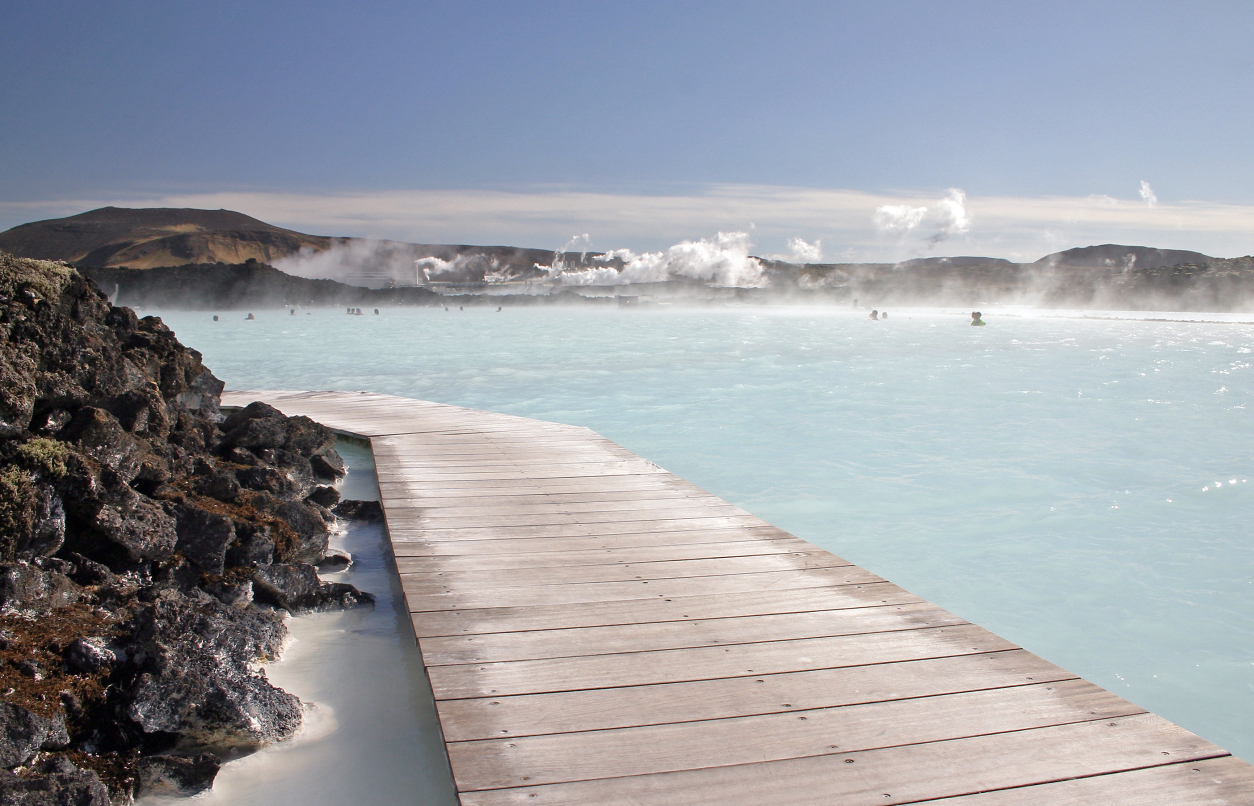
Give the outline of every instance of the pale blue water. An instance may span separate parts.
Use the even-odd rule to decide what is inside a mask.
[[[964,315],[901,311],[885,322],[868,322],[862,313],[832,310],[469,309],[388,310],[379,316],[347,316],[340,311],[259,312],[254,322],[230,311],[216,324],[207,313],[158,312],[231,388],[372,390],[588,426],[685,478],[1254,761],[1254,450],[1254,325],[987,316],[989,327],[970,328]]]
[[[290,637],[280,660],[264,668],[272,683],[300,697],[306,708],[304,725],[295,737],[224,765],[210,790],[193,799],[196,806],[357,806],[454,806],[457,802],[427,677],[415,642],[383,526],[348,522],[343,531],[332,536],[331,544],[352,553],[355,563],[342,572],[321,575],[325,579],[353,584],[376,595],[376,606],[290,617],[287,621]],[[379,500],[377,478],[369,448],[341,440],[337,446],[350,471],[339,487],[344,498]],[[136,806],[175,806],[188,803],[184,798],[149,796],[138,801]]]

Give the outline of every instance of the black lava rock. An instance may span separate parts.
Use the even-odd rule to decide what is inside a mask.
[[[138,668],[128,689],[127,715],[144,734],[174,734],[186,745],[248,751],[292,735],[302,723],[300,700],[269,683],[263,672],[252,669],[252,663],[277,657],[286,631],[280,615],[259,610],[242,610],[209,598],[190,600],[175,590],[165,590],[137,613],[133,626],[136,642],[128,649]]]
[[[350,499],[343,499],[331,510],[335,515],[350,520],[376,523],[384,521],[384,514],[380,502],[376,501],[366,501]]]
[[[192,757],[160,755],[141,758],[137,765],[137,779],[136,794],[141,796],[150,795],[194,795],[210,789],[221,765],[220,759],[212,753],[202,753]]]
[[[312,469],[318,478],[332,480],[337,480],[346,476],[347,470],[340,455],[334,449],[327,449],[321,453],[313,455],[310,460]]]
[[[341,497],[339,492],[335,488],[328,486],[318,486],[307,496],[305,500],[319,505],[320,506],[329,509],[333,508],[339,502]]]
[[[330,583],[319,580],[315,567],[302,563],[289,564],[276,564],[257,569],[253,576],[255,595],[260,599],[293,613],[338,609],[374,604],[374,597],[370,594],[359,591],[354,586],[343,583]]]
[[[0,612],[44,613],[73,604],[82,596],[79,587],[63,574],[55,571],[47,571],[30,564],[20,563],[0,566]]]
[[[201,751],[245,752],[292,735],[303,721],[300,700],[272,685],[257,665],[278,657],[287,630],[274,605],[296,611],[360,605],[373,599],[350,586],[322,582],[308,563],[324,560],[338,494],[318,481],[344,475],[333,432],[306,417],[289,417],[261,402],[222,418],[218,405],[223,385],[159,319],[116,307],[75,270],[63,264],[20,259],[0,252],[0,614],[10,614],[0,634],[10,689],[0,707],[0,805],[127,803],[135,792],[191,794],[211,786],[219,761]],[[71,761],[111,753],[99,765],[103,778]]]
[[[64,747],[70,742],[63,713],[54,718],[42,717],[22,707],[8,703],[0,702],[0,766],[7,769],[26,763],[40,750],[51,750]]]
[[[0,770],[0,806],[111,806],[110,793],[95,771],[79,769],[62,756],[22,775],[6,770]]]
[[[236,538],[234,521],[228,517],[189,506],[176,506],[178,540],[176,546],[179,552],[206,573],[220,575],[224,572],[227,549]]]

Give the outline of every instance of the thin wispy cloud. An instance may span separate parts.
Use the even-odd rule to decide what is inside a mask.
[[[1147,203],[1141,199],[1117,199],[1107,195],[1024,197],[970,195],[956,189],[940,193],[892,193],[753,185],[711,185],[684,193],[654,194],[541,189],[501,190],[469,189],[419,190],[319,194],[246,191],[0,203],[0,219],[9,225],[77,213],[109,204],[131,207],[163,206],[237,210],[273,224],[319,235],[371,237],[428,243],[500,244],[557,249],[568,243],[572,233],[588,233],[577,248],[598,251],[626,248],[639,252],[665,249],[680,241],[710,237],[719,232],[750,231],[757,254],[799,254],[789,239],[824,244],[831,260],[893,261],[921,254],[978,254],[1030,261],[1058,248],[1113,242],[1195,250],[1223,257],[1254,253],[1249,221],[1254,219],[1254,206],[1203,202]]]
[[[1158,198],[1149,183],[1141,179],[1140,184],[1139,194],[1142,199],[1148,206],[1152,207],[1158,205]]]

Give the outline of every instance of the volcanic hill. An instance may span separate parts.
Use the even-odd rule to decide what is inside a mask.
[[[336,240],[280,228],[235,211],[182,208],[157,208],[137,209],[106,207],[69,217],[28,223],[0,233],[0,250],[21,257],[48,260],[61,260],[86,268],[130,267],[140,268],[213,263],[240,264],[252,259],[268,264],[306,248],[316,252],[330,248]]]

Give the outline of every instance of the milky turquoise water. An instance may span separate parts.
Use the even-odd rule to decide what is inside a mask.
[[[231,388],[371,390],[587,426],[703,487],[1254,761],[1254,404],[1254,325],[986,316],[988,327],[972,328],[961,313],[898,311],[885,323],[845,310],[468,309],[387,310],[378,316],[348,316],[340,311],[242,313],[158,312]]]
[[[428,682],[411,628],[383,526],[350,522],[331,538],[331,545],[349,552],[355,561],[347,570],[321,576],[327,580],[353,584],[376,595],[376,606],[336,612],[306,614],[286,619],[290,637],[279,661],[265,665],[270,682],[300,697],[305,706],[304,725],[294,737],[223,765],[211,790],[195,797],[196,806],[437,806],[454,806],[457,802]],[[343,497],[378,501],[377,480],[369,448],[341,440],[337,446],[350,470],[340,487]],[[186,806],[186,799],[151,795],[138,801],[137,806]]]

